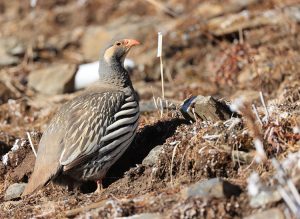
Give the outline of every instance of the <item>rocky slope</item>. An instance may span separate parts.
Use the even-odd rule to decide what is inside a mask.
[[[295,0],[276,1],[240,0],[215,1],[195,0],[190,1],[168,0],[131,1],[113,0],[109,1],[93,0],[82,1],[72,0],[45,0],[24,2],[8,1],[0,3],[0,58],[0,214],[0,218],[20,218],[29,217],[52,218],[70,217],[115,218],[120,217],[143,218],[266,218],[275,214],[280,218],[296,217],[300,207],[299,189],[300,105],[300,18],[300,4]],[[130,54],[131,77],[139,94],[143,111],[137,137],[123,157],[112,167],[104,181],[103,194],[94,194],[95,184],[91,182],[84,184],[79,191],[68,192],[66,188],[51,184],[29,197],[19,199],[19,194],[31,174],[35,158],[29,142],[29,135],[35,149],[47,124],[60,105],[77,95],[75,83],[77,69],[82,64],[96,61],[101,51],[113,40],[126,37],[135,38],[142,42],[141,46]],[[194,95],[211,96],[224,100],[238,116],[230,118],[217,119],[205,118],[203,108],[193,105],[189,108],[192,121],[183,117],[179,109],[182,101]],[[161,89],[159,60],[156,56],[157,44],[157,32],[163,32],[163,56],[165,83],[165,98],[177,107],[160,107]]]

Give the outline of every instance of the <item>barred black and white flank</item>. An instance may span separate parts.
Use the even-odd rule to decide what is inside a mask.
[[[116,162],[125,151],[134,139],[138,124],[139,114],[139,106],[137,97],[128,74],[123,65],[124,60],[131,47],[140,44],[137,40],[125,39],[116,42],[105,51],[103,59],[100,61],[99,70],[100,80],[91,88],[72,100],[63,105],[59,111],[52,120],[43,135],[39,145],[35,166],[31,177],[28,184],[25,189],[23,196],[30,194],[42,187],[52,180],[55,182],[61,182],[67,179],[76,182],[91,180],[100,182],[107,172],[110,167]]]

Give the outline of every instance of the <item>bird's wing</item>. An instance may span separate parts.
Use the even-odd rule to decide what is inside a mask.
[[[99,136],[100,136],[105,132],[105,128],[114,121],[114,115],[122,105],[126,95],[121,91],[111,90],[106,92],[101,91],[84,94],[75,98],[62,106],[59,112],[54,116],[47,129],[44,133],[40,142],[34,170],[26,187],[22,195],[23,196],[30,194],[46,184],[54,177],[61,172],[65,168],[70,169],[89,158],[89,156],[97,149]]]
[[[61,172],[62,168],[61,164],[59,162],[59,158],[61,153],[63,149],[62,140],[64,137],[65,131],[64,127],[65,125],[65,121],[61,119],[62,113],[63,115],[63,110],[60,110],[53,118],[44,133],[39,144],[37,155],[33,172],[31,176],[27,185],[26,186],[22,196],[25,196],[30,194],[37,190],[48,183],[54,177]],[[63,105],[62,109],[66,108],[70,104],[68,103]]]
[[[125,94],[121,91],[107,91],[109,92],[94,93],[81,96],[70,104],[66,112],[68,117],[65,128],[66,130],[64,138],[62,139],[63,149],[60,159],[60,164],[64,167],[64,171],[69,170],[90,158],[101,146],[100,142],[101,136],[105,136],[106,128],[115,121],[114,116],[120,109],[124,102],[125,98]]]

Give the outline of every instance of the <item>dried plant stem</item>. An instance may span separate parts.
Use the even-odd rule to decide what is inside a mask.
[[[155,106],[157,110],[159,109],[157,103],[156,99],[153,95],[153,101]]]
[[[162,97],[160,100],[161,107],[161,111],[159,112],[161,112],[160,116],[162,117],[163,113],[163,107],[162,103],[165,99],[164,86],[164,78],[163,69],[162,52],[162,42],[163,36],[161,32],[158,32],[158,40],[157,53],[157,57],[159,57],[160,61],[160,65],[161,81]]]
[[[255,162],[255,158],[253,159],[252,159],[251,163],[242,171],[244,171],[248,170]]]
[[[295,199],[299,207],[300,205],[300,196],[297,189],[291,179],[288,179],[287,182],[288,186],[290,189],[293,195],[293,196]]]
[[[31,147],[35,156],[36,158],[37,156],[37,154],[32,142],[31,137],[29,132],[26,132],[27,134],[28,139]]]
[[[158,32],[158,40],[157,53],[157,57],[159,57],[160,61],[160,67],[161,79],[162,95],[162,99],[166,98],[165,97],[164,92],[164,78],[163,69],[162,52],[163,36],[161,32]]]
[[[152,96],[154,104],[156,109],[159,110],[158,102],[158,98],[156,99],[154,95],[153,88],[151,85],[152,95],[154,96]]]
[[[159,98],[160,108],[160,116],[162,119],[163,113],[163,99],[161,98]]]
[[[236,159],[237,159],[237,162],[240,168],[241,165],[240,160],[240,156],[238,152],[239,152],[238,148],[239,150],[239,146],[237,144],[236,147],[236,157],[235,159],[234,153],[235,145],[232,151],[232,157],[234,164]]]
[[[172,177],[173,165],[175,156],[177,147],[178,146],[180,142],[178,142],[174,147],[172,155],[171,164],[170,171],[170,175],[171,185],[173,185],[173,175]]]
[[[192,108],[192,112],[196,122],[197,125],[198,122],[198,118],[195,112],[195,110],[196,109]]]
[[[280,194],[293,213],[296,214],[297,212],[297,208],[295,204],[287,192],[280,186],[279,188],[278,186],[278,190]]]
[[[267,122],[269,119],[269,113],[264,100],[263,94],[260,90],[259,95],[260,95],[260,99],[265,110],[266,118],[267,116]]]
[[[260,118],[257,110],[255,105],[253,104],[252,103],[252,108],[256,116],[256,117],[262,127],[263,124]]]
[[[162,58],[160,55],[160,65],[161,79],[162,93],[162,99],[165,99],[164,85],[164,81],[163,66]]]
[[[243,31],[243,30],[241,27],[239,30],[239,42],[240,44],[244,44]]]
[[[277,179],[280,184],[278,187],[278,190],[283,199],[295,216],[298,216],[295,218],[299,218],[300,200],[300,196],[294,184],[290,178],[287,175],[281,164],[274,158],[273,157],[272,162],[273,165],[276,170],[276,175],[275,175]]]

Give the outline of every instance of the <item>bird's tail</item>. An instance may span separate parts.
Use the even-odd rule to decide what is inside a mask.
[[[29,195],[35,192],[42,187],[49,183],[50,180],[54,178],[58,171],[59,167],[59,165],[56,165],[56,167],[50,165],[44,168],[37,168],[36,169],[37,165],[35,165],[35,168],[29,180],[29,182],[26,186],[24,191],[22,195],[22,197]]]

